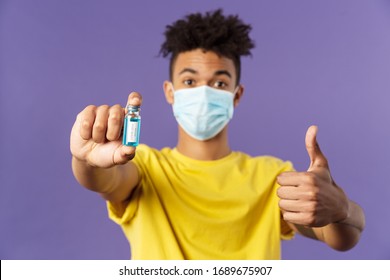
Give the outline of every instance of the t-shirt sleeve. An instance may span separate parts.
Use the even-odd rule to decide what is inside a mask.
[[[133,218],[136,213],[138,206],[139,198],[139,194],[141,187],[137,186],[134,190],[129,201],[125,207],[124,212],[123,210],[121,211],[115,207],[116,206],[109,201],[107,201],[107,205],[108,215],[111,220],[118,224],[124,224],[128,222]]]

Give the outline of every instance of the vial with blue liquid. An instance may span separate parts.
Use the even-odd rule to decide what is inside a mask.
[[[128,105],[127,108],[127,112],[125,116],[124,122],[123,139],[122,143],[127,146],[131,146],[135,147],[139,145],[140,127],[141,121],[140,110],[140,106]]]

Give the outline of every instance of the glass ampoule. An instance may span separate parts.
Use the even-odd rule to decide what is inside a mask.
[[[122,140],[123,145],[130,146],[134,146],[134,147],[139,145],[140,127],[141,123],[140,108],[140,106],[128,105],[127,108],[127,112],[124,119],[123,142]]]

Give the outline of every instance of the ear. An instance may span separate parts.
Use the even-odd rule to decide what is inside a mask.
[[[234,97],[234,107],[237,107],[243,95],[244,91],[244,86],[240,84],[239,86],[238,84],[238,88]]]
[[[170,104],[172,105],[174,102],[174,94],[172,86],[172,83],[169,81],[164,81],[163,85],[163,89],[165,94],[166,101]]]

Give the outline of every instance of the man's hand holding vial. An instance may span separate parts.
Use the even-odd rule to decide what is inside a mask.
[[[129,93],[126,109],[119,105],[110,106],[106,105],[98,106],[90,105],[78,114],[77,118],[72,128],[70,146],[73,156],[78,160],[84,162],[93,167],[108,168],[117,165],[125,164],[134,157],[136,148],[139,140],[140,124],[139,109],[142,102],[142,96],[136,92]]]

